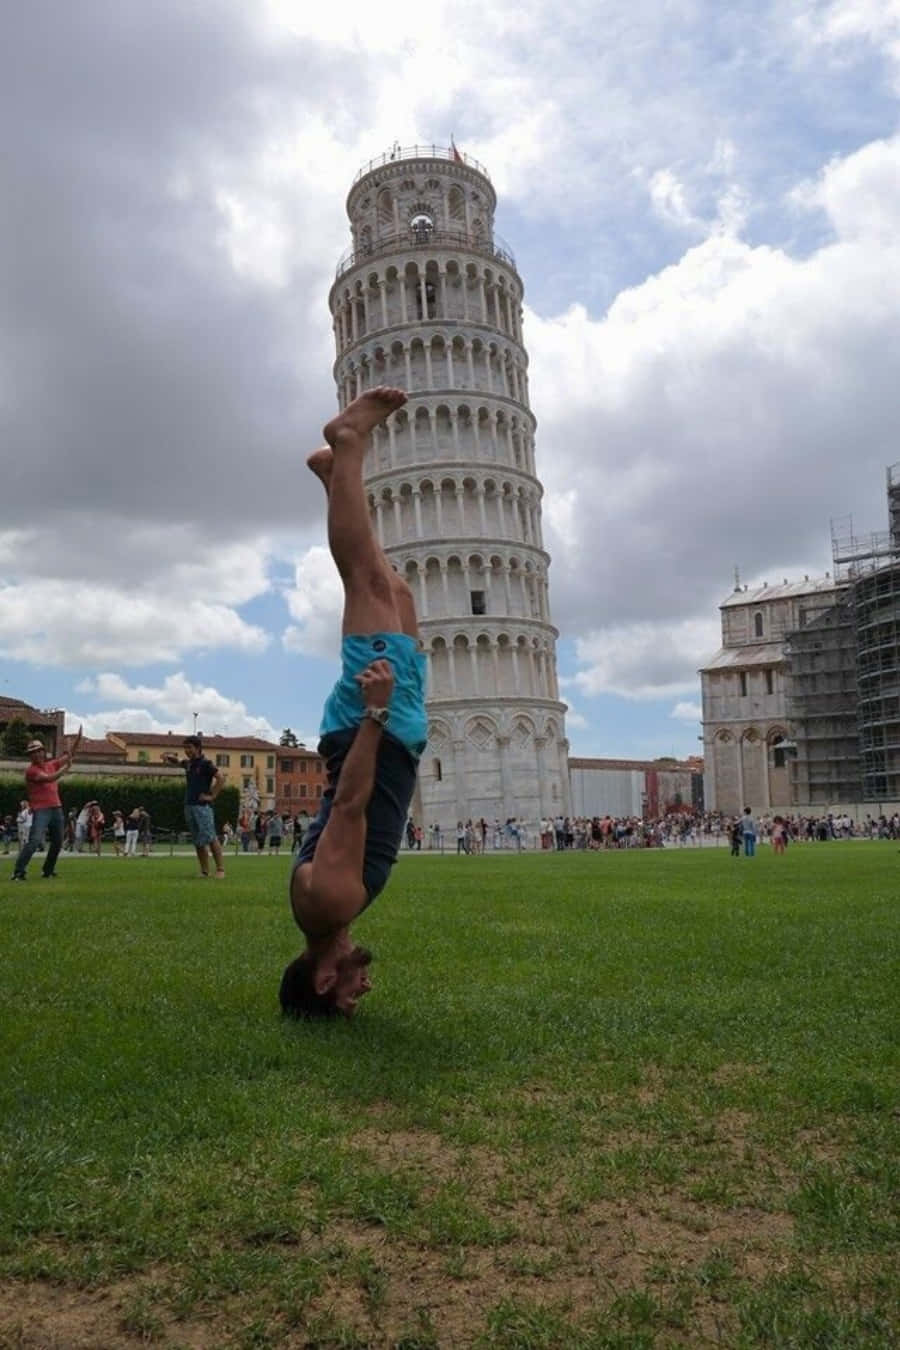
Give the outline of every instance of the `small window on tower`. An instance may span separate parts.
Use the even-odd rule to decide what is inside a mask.
[[[442,781],[442,767],[440,758],[433,758],[433,775],[436,781]]]
[[[418,244],[427,244],[431,237],[434,227],[433,219],[427,213],[421,212],[411,218],[410,227],[414,242]]]
[[[774,691],[774,674],[772,669],[767,669],[765,673],[766,675],[766,691],[770,696]]]
[[[472,615],[486,615],[486,609],[485,592],[481,590],[474,590],[470,592],[471,608]]]
[[[742,697],[746,697],[748,692],[748,681],[746,672],[740,672],[740,693]]]

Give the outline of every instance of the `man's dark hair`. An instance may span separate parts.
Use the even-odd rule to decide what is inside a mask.
[[[189,744],[198,749],[202,749],[202,738],[198,735],[188,735],[184,737],[183,744]]]
[[[313,1019],[332,1018],[337,1017],[336,994],[334,988],[325,994],[317,994],[314,985],[314,976],[317,963],[308,952],[304,952],[287,966],[283,974],[279,991],[279,998],[283,1015],[295,1018]]]

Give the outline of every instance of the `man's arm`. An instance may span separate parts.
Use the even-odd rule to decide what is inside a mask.
[[[222,780],[217,770],[211,779],[209,789],[206,793],[199,794],[198,800],[202,803],[207,804],[212,804],[218,795],[222,785]]]
[[[350,814],[364,814],[374,789],[377,754],[382,735],[382,727],[367,717],[361,723],[350,748],[342,764],[333,803],[333,810],[342,810]]]
[[[74,739],[68,746],[66,753],[70,766],[74,760],[76,754],[80,748],[83,737],[83,726],[80,724]]]
[[[170,751],[164,751],[161,755],[161,762],[181,767],[182,762],[176,752]]]
[[[55,782],[67,773],[71,767],[71,760],[67,751],[59,760],[49,762],[62,766],[50,773],[41,768],[35,773],[25,774],[32,782],[42,783]]]
[[[377,754],[382,734],[382,727],[370,718],[363,718],[353,742],[342,764],[334,797],[333,808],[352,814],[364,814],[374,789]],[[388,661],[382,660],[373,663],[356,677],[366,709],[388,707],[393,687],[393,671]]]

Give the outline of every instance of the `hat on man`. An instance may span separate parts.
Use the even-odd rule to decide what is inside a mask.
[[[28,744],[26,748],[26,753],[30,754],[35,752],[44,750],[45,748],[43,742],[37,739],[33,739]]]

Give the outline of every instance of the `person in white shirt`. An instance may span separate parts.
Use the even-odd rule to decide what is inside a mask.
[[[20,802],[20,809],[17,815],[17,835],[20,852],[29,838],[32,822],[32,814],[27,800]]]
[[[77,852],[82,852],[87,833],[93,802],[88,802],[81,809],[76,817],[75,832],[75,847]]]

